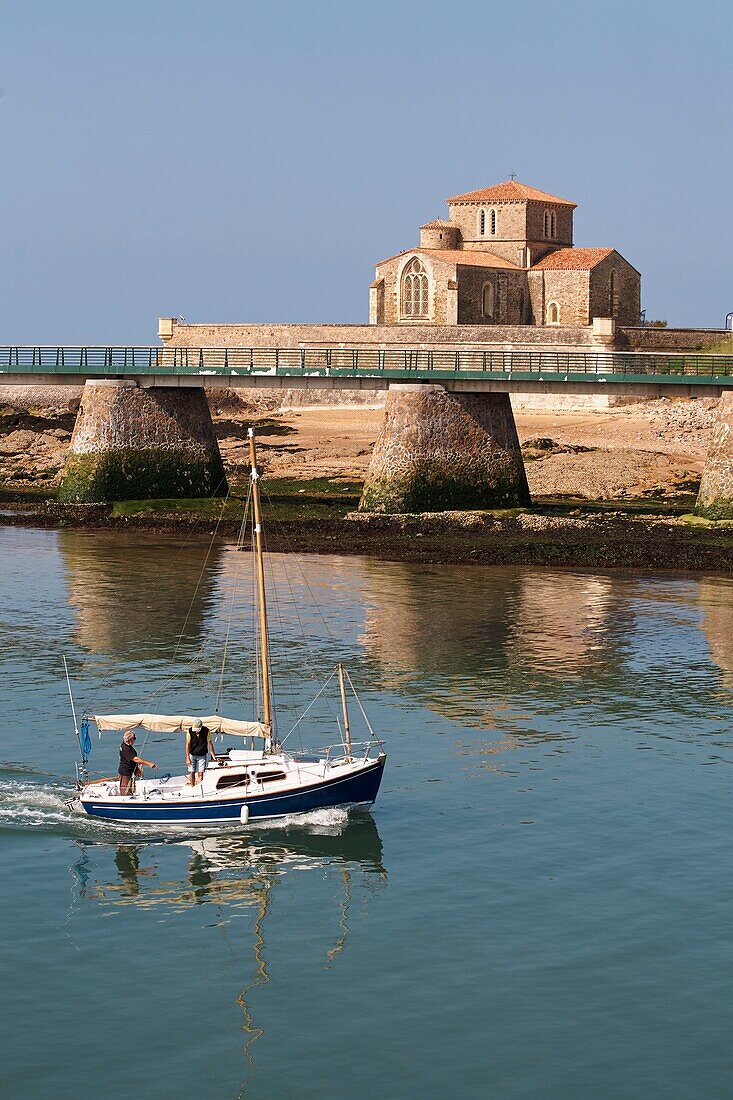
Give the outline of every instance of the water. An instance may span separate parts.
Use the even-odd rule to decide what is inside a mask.
[[[141,834],[97,825],[65,811],[75,759],[60,658],[67,653],[79,701],[97,709],[196,708],[222,691],[224,713],[248,709],[250,671],[249,558],[218,546],[206,565],[202,545],[133,536],[5,529],[0,532],[1,701],[5,718],[0,768],[3,1097],[269,1098],[558,1098],[728,1098],[731,1094],[733,847],[730,836],[733,693],[733,582],[713,577],[577,573],[523,568],[443,568],[321,557],[275,562],[280,600],[273,603],[282,734],[318,682],[313,666],[327,667],[343,652],[390,753],[385,780],[374,814],[332,811],[240,832]],[[150,736],[145,753],[167,768],[181,766],[181,739]],[[94,742],[92,767],[106,775],[116,771],[116,735]],[[231,611],[228,671],[220,685],[219,658]],[[321,708],[310,731],[319,743],[329,712]]]

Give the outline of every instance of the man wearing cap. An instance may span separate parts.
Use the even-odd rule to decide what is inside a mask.
[[[189,776],[189,785],[193,786],[202,782],[207,763],[208,754],[211,753],[212,760],[217,760],[211,732],[208,727],[204,726],[200,719],[196,719],[186,733],[186,760]]]

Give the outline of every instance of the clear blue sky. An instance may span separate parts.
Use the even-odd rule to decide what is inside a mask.
[[[183,315],[190,321],[366,321],[374,262],[417,242],[419,223],[446,214],[445,196],[501,181],[514,171],[520,180],[577,201],[575,243],[582,246],[614,246],[643,273],[643,307],[673,324],[716,326],[733,307],[733,180],[733,5],[728,1],[699,4],[631,2],[407,2],[403,0],[128,0],[114,5],[87,0],[8,0],[0,5],[0,137],[1,141],[0,342],[155,342],[158,315]]]

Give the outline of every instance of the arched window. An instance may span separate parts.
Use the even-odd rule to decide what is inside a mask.
[[[552,211],[550,215],[550,235],[552,239],[556,239],[557,235],[556,212]]]
[[[428,278],[424,266],[417,257],[413,257],[406,266],[402,274],[401,291],[402,316],[407,319],[428,319]]]
[[[479,215],[479,235],[484,237],[486,228],[486,212],[482,209]]]
[[[560,324],[560,310],[559,306],[556,302],[552,302],[547,305],[546,322],[549,325]]]
[[[609,281],[609,316],[614,319],[617,316],[618,308],[618,282],[616,269],[611,271]]]
[[[545,210],[543,218],[543,235],[545,239],[549,239],[550,229],[550,216],[549,211]]]
[[[485,318],[493,318],[495,309],[495,287],[493,282],[488,282],[483,285],[482,300],[482,313]]]
[[[493,208],[490,212],[490,233],[493,237],[497,232],[497,212]]]

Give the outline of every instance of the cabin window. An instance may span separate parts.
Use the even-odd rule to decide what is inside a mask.
[[[247,773],[240,772],[232,775],[224,775],[219,778],[216,789],[218,790],[238,786],[244,786],[248,781]]]
[[[414,257],[406,266],[403,272],[401,284],[401,294],[402,316],[406,319],[428,319],[428,278],[424,266],[418,258]]]
[[[547,312],[547,318],[546,323],[550,325],[559,324],[560,322],[560,309],[558,303],[554,302],[548,303]]]
[[[479,214],[479,235],[484,237],[486,228],[486,212],[482,209]]]
[[[493,282],[488,282],[483,285],[482,300],[482,313],[485,318],[493,318],[495,307],[495,287]]]

